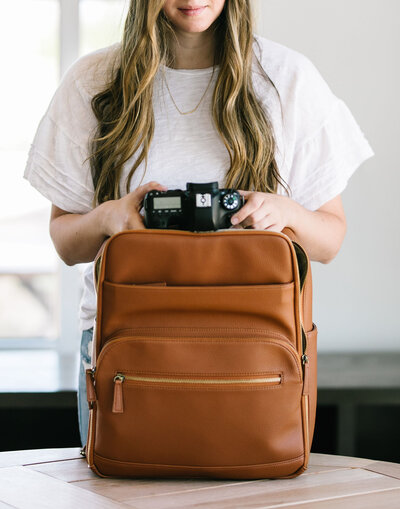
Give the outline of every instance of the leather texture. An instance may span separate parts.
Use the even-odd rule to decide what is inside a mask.
[[[306,470],[315,423],[317,368],[316,359],[317,330],[312,321],[312,297],[310,264],[308,258],[290,230],[280,233],[250,230],[234,230],[205,233],[196,233],[172,230],[132,230],[119,233],[106,241],[96,259],[97,312],[94,335],[93,371],[87,370],[88,403],[90,409],[87,448],[87,461],[92,470],[102,477],[195,477],[249,479],[294,477]]]

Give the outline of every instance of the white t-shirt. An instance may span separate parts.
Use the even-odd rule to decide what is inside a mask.
[[[373,155],[373,151],[345,103],[334,95],[314,65],[303,55],[282,45],[255,35],[254,51],[264,70],[277,89],[264,78],[255,58],[253,68],[253,83],[256,94],[271,119],[277,145],[275,156],[281,176],[290,187],[293,199],[309,210],[315,210],[344,190],[350,177],[361,163]],[[116,44],[82,57],[72,65],[64,77],[40,123],[30,151],[24,176],[30,183],[56,206],[69,212],[83,214],[91,211],[94,191],[88,160],[88,144],[95,131],[97,122],[91,108],[90,101],[94,94],[102,89],[109,78],[109,71],[120,46]],[[186,189],[186,182],[218,182],[223,188],[225,174],[229,167],[229,155],[212,121],[211,106],[212,94],[219,68],[215,69],[211,84],[198,109],[192,114],[182,115],[178,112],[165,85],[163,71],[174,100],[181,111],[191,111],[198,103],[210,80],[212,69],[179,70],[163,67],[156,76],[153,98],[155,130],[149,153],[147,170],[144,176],[144,162],[134,173],[130,187],[131,191],[140,185],[155,180],[171,189]],[[96,299],[93,281],[93,263],[88,263],[83,274],[83,292],[80,308],[80,326],[83,331],[93,326],[96,312]],[[125,195],[125,181],[136,155],[125,166],[120,186],[121,196]],[[278,193],[283,194],[283,189],[279,187]]]

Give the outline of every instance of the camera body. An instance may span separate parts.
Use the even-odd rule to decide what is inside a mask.
[[[144,200],[144,212],[145,224],[147,228],[162,229],[173,229],[195,231],[207,231],[227,228],[231,227],[230,217],[244,205],[244,199],[235,189],[219,189],[218,182],[201,184],[187,183],[186,190],[151,191],[146,194]]]

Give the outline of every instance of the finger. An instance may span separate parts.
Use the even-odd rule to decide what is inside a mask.
[[[137,188],[137,192],[139,190],[145,194],[150,191],[153,190],[167,191],[168,189],[167,187],[155,181],[151,181]]]
[[[281,232],[283,229],[284,228],[277,224],[273,224],[273,225],[267,227],[265,230],[270,231],[277,232]]]
[[[163,191],[167,191],[169,189],[168,188],[155,181],[150,182],[138,187],[134,192],[138,203],[141,203],[147,193],[153,190]]]
[[[254,199],[249,199],[241,209],[235,214],[231,217],[231,223],[235,225],[236,224],[242,223],[249,215],[253,213],[259,208],[260,204],[258,200]]]
[[[245,227],[252,227],[262,221],[268,220],[267,217],[271,215],[270,214],[266,214],[262,207],[259,208],[244,219],[241,224]],[[271,223],[271,221],[268,222]]]
[[[278,223],[271,223],[271,220],[266,219],[259,222],[253,225],[253,228],[257,230],[271,231],[276,232],[281,232],[282,228],[281,227]]]

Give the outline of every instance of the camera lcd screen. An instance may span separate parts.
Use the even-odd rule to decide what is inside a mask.
[[[181,197],[179,196],[171,196],[169,197],[154,197],[153,200],[153,208],[156,209],[177,209],[181,208]]]

